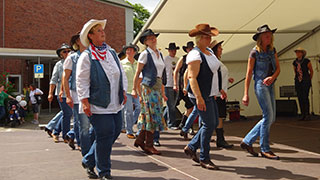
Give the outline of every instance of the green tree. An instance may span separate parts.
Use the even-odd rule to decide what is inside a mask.
[[[146,9],[140,4],[133,4],[127,1],[126,1],[129,5],[133,7],[133,11],[134,17],[133,19],[134,23],[134,37],[136,37],[136,36],[139,32],[150,16],[150,12]]]

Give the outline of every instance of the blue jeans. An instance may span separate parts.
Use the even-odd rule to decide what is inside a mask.
[[[79,125],[80,139],[81,143],[80,145],[81,149],[81,153],[83,157],[88,153],[94,141],[95,137],[94,131],[92,127],[90,127],[90,124],[89,119],[86,114],[79,114]],[[94,156],[93,157],[94,159]]]
[[[63,102],[60,102],[59,97],[58,100],[60,108],[63,112],[63,116],[61,122],[60,120],[57,126],[56,126],[57,128],[54,134],[57,135],[59,134],[59,126],[60,128],[61,126],[62,133],[62,137],[64,140],[66,135],[70,130],[70,120],[72,116],[72,109],[66,102],[66,98],[62,98],[63,100]],[[59,125],[60,123],[60,126]]]
[[[197,108],[194,106],[193,110],[188,117],[188,118],[183,128],[182,129],[183,132],[187,133],[188,131],[192,126],[192,125],[197,117],[199,113],[198,112]],[[199,122],[199,129],[200,127],[200,120]]]
[[[80,146],[81,145],[80,140],[80,135],[79,137],[80,131],[79,125],[80,127],[79,122],[79,104],[74,104],[73,111],[73,119],[74,117],[73,124],[73,128],[66,134],[72,139],[76,139],[78,146]]]
[[[5,108],[4,106],[0,106],[0,120],[4,117],[6,113]]]
[[[125,125],[126,133],[129,134],[133,134],[133,128],[132,130],[133,125],[137,122],[141,109],[140,103],[139,101],[139,97],[135,98],[130,94],[127,94],[127,101],[124,107],[123,114],[123,118]],[[135,108],[133,111],[133,104]]]
[[[245,137],[243,140],[244,143],[251,146],[257,139],[260,135],[260,148],[262,152],[268,152],[270,151],[269,140],[269,133],[271,124],[275,121],[276,115],[276,109],[273,85],[267,86],[263,84],[263,80],[259,80],[255,82],[255,92],[260,106],[262,110],[262,118]]]
[[[166,118],[167,122],[169,128],[175,126],[177,126],[175,113],[175,103],[176,105],[175,98],[175,94],[176,94],[172,87],[165,87],[165,95],[166,95],[168,99],[167,101],[167,105],[164,111],[164,115],[162,115]]]
[[[88,153],[84,157],[82,161],[84,163],[89,167],[94,167],[94,161],[95,159],[96,169],[100,177],[106,176],[107,174],[110,175],[111,171],[111,162],[110,155],[111,157],[112,146],[119,135],[121,131],[122,119],[122,115],[120,110],[117,114],[93,114],[90,120],[94,130],[95,134],[95,140]],[[93,158],[93,154],[94,156],[96,158]]]
[[[63,115],[63,111],[61,109],[50,121],[46,126],[46,128],[52,131],[53,131],[53,130],[58,123],[60,119],[60,117],[61,119]]]
[[[153,138],[154,143],[155,142],[158,142],[160,138],[160,131],[154,131]]]
[[[196,151],[199,147],[200,149],[200,159],[201,161],[210,160],[210,154],[209,156],[210,147],[210,143],[211,137],[219,122],[218,119],[218,110],[217,105],[213,97],[209,97],[209,98],[205,100],[206,107],[206,111],[202,111],[198,110],[199,114],[199,119],[201,119],[202,125],[198,132],[197,133],[192,139],[188,145],[188,146],[191,150]],[[197,107],[196,103],[196,99],[192,98],[190,98],[193,104]]]

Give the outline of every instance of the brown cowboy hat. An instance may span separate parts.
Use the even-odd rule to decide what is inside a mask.
[[[303,53],[304,55],[305,56],[307,52],[306,51],[306,50],[301,47],[299,47],[295,49],[294,52],[295,52],[299,51]]]
[[[206,35],[213,36],[217,36],[219,33],[218,29],[214,27],[210,27],[210,25],[208,24],[199,24],[197,25],[196,25],[195,29],[193,29],[189,32],[189,36],[192,37],[199,35]]]
[[[263,25],[257,28],[257,32],[254,34],[253,39],[254,41],[258,41],[257,40],[260,34],[267,32],[271,32],[274,33],[277,29],[278,28],[271,30],[268,25],[264,24],[266,25]]]

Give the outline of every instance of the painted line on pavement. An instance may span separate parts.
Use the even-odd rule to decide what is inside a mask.
[[[168,168],[178,172],[195,180],[199,180],[199,179],[182,171],[176,168],[175,168],[168,164],[156,158],[149,155],[146,155],[146,154],[139,151],[138,150],[127,145],[125,146],[132,150],[141,154],[143,154],[157,162],[162,164],[168,167]]]

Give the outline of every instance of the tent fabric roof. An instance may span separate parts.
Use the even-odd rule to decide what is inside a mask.
[[[171,42],[175,42],[180,46],[185,45],[187,41],[195,39],[188,37],[188,32],[200,23],[207,23],[219,29],[220,35],[212,39],[224,40],[223,46],[224,52],[223,57],[224,61],[246,61],[250,50],[254,47],[255,43],[252,38],[258,27],[264,24],[268,24],[271,29],[276,28],[278,29],[275,35],[275,40],[274,44],[278,52],[285,48],[298,39],[320,26],[320,12],[319,14],[320,0],[314,0],[303,1],[299,0],[244,0],[240,1],[236,0],[223,1],[219,0],[200,0],[196,1],[192,0],[162,0],[149,20],[142,29],[150,28],[159,33],[158,42],[158,48],[163,50]],[[183,55],[183,51],[178,51],[177,56]],[[139,34],[133,42],[138,43]]]

